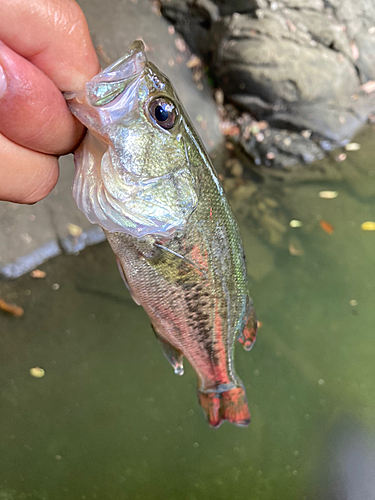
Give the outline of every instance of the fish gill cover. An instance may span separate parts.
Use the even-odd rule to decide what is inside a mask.
[[[95,223],[112,232],[123,232],[138,237],[148,234],[168,235],[183,227],[198,202],[193,178],[183,140],[177,149],[175,136],[155,128],[146,115],[145,105],[150,98],[150,92],[159,84],[159,93],[164,94],[163,74],[159,78],[154,74],[153,67],[147,60],[142,42],[136,41],[131,47],[130,52],[102,71],[87,83],[83,91],[65,93],[71,112],[90,130],[75,155],[76,173],[73,188],[73,195],[78,206],[91,222]],[[167,156],[166,151],[172,147],[174,155]]]

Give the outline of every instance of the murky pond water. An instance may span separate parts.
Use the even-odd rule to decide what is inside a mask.
[[[246,387],[253,422],[246,430],[225,424],[217,430],[210,429],[197,402],[195,373],[188,366],[184,377],[176,377],[161,352],[144,311],[133,303],[119,276],[114,256],[106,243],[87,249],[76,257],[61,256],[41,267],[48,274],[44,280],[27,277],[0,285],[1,297],[24,306],[25,314],[21,319],[0,315],[0,500],[161,499],[175,500],[248,499],[252,500],[375,499],[375,334],[375,232],[361,230],[362,222],[375,219],[375,165],[372,152],[374,131],[368,128],[357,140],[363,144],[361,150],[349,154],[347,162],[337,163],[333,158],[321,165],[339,174],[327,173],[308,181],[294,179],[259,183],[257,209],[247,210],[234,191],[232,202],[238,212],[247,253],[251,291],[262,326],[255,347],[249,354],[238,345],[236,352],[236,368]],[[273,240],[258,211],[269,214],[268,221],[282,235]],[[339,192],[335,199],[321,199],[318,193],[324,189]],[[38,366],[46,370],[43,378],[31,377],[29,369]],[[330,235],[320,227],[321,219],[334,227]],[[301,220],[302,227],[291,228],[289,220]]]

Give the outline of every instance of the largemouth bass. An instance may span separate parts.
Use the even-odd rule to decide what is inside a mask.
[[[143,307],[150,318],[155,334],[176,374],[183,375],[183,355],[191,363],[199,378],[199,399],[211,426],[218,427],[224,419],[244,427],[251,419],[242,382],[235,373],[233,361],[235,339],[239,340],[248,351],[255,341],[257,324],[248,288],[244,251],[238,227],[220,182],[207,153],[167,77],[147,60],[142,42],[136,41],[126,55],[94,77],[82,91],[65,94],[71,111],[89,130],[75,155],[76,169],[73,192],[77,204],[90,221],[102,227],[117,258],[120,272],[135,302]]]

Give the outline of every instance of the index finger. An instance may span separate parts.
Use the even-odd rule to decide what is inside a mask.
[[[61,91],[80,90],[100,69],[98,59],[93,46],[84,14],[78,4],[72,0],[0,0],[0,38],[3,42],[42,70],[56,85]]]

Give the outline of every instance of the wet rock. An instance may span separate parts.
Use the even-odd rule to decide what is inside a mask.
[[[218,0],[162,0],[162,12],[184,36],[189,46],[205,60],[217,86],[223,89],[227,98],[241,110],[249,112],[257,120],[266,120],[270,126],[269,134],[265,141],[257,141],[245,136],[243,129],[241,140],[249,154],[257,160],[271,166],[282,167],[300,162],[308,163],[322,157],[326,151],[347,143],[375,109],[375,93],[366,93],[360,86],[375,79],[375,4],[369,0],[336,0],[329,2],[317,0],[242,1]],[[275,140],[278,130],[286,130],[292,146],[286,152]],[[312,132],[308,137],[299,136],[304,129]],[[273,161],[266,162],[268,152]]]
[[[248,136],[245,132],[245,128],[241,128],[243,132],[240,138],[240,142],[246,151],[256,164],[261,164],[278,168],[281,168],[302,163],[309,163],[324,158],[324,150],[317,144],[313,141],[297,133],[285,130],[281,130],[276,128],[268,127],[259,138],[259,134],[251,134]]]
[[[51,221],[50,215],[43,202],[33,205],[20,205],[4,202],[0,202],[0,231],[2,235],[0,239],[0,278],[9,279],[16,278],[32,270],[47,260],[62,252],[58,244],[54,227]]]

